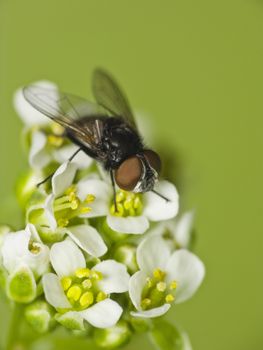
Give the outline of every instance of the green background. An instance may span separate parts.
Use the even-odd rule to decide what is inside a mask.
[[[263,163],[262,158],[263,136],[263,0],[228,0],[142,1],[109,0],[105,1],[27,0],[1,0],[1,43],[0,60],[1,114],[0,143],[1,177],[0,188],[1,202],[0,221],[16,224],[20,221],[14,197],[14,184],[17,177],[26,166],[26,159],[21,148],[20,137],[22,125],[12,108],[12,94],[17,87],[39,79],[48,79],[57,83],[61,89],[80,95],[90,97],[90,76],[94,67],[102,66],[110,70],[122,83],[134,108],[150,117],[155,139],[162,153],[170,155],[169,168],[182,196],[182,205],[186,208],[196,208],[197,216],[196,225],[198,236],[196,250],[208,268],[205,282],[193,299],[175,308],[167,317],[183,326],[188,332],[195,350],[248,350],[263,350],[263,284],[262,259],[263,237],[262,200]],[[2,323],[0,337],[4,337],[8,314],[5,304],[1,304]],[[147,341],[138,338],[137,343],[146,350],[152,348]],[[133,349],[136,343],[132,343],[127,349]],[[46,343],[45,350],[52,349]]]

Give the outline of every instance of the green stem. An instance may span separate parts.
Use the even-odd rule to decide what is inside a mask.
[[[19,333],[19,323],[21,322],[22,306],[18,304],[14,303],[10,321],[8,331],[6,342],[6,349],[4,350],[14,350],[16,344],[15,344],[18,339]]]

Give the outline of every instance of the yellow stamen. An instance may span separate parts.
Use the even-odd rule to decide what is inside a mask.
[[[53,146],[58,147],[60,147],[61,146],[63,142],[63,138],[59,136],[53,135],[49,135],[48,138],[48,143]]]
[[[166,283],[164,282],[161,282],[157,283],[156,287],[158,291],[163,292],[166,290]]]
[[[172,294],[168,294],[165,298],[165,301],[168,303],[170,303],[174,301],[175,299],[173,295]]]
[[[83,294],[80,299],[79,302],[81,306],[85,306],[86,307],[92,304],[94,300],[94,296],[92,292],[86,291],[88,292],[83,293]]]
[[[84,207],[80,208],[80,213],[83,214],[89,213],[91,210],[91,208],[89,207]]]
[[[153,281],[149,276],[146,280],[147,286],[149,288],[151,288],[153,285]]]
[[[76,210],[78,208],[79,204],[79,200],[77,198],[75,199],[71,202],[71,208],[72,210]]]
[[[67,296],[69,299],[73,299],[74,301],[78,301],[82,293],[82,289],[77,285],[73,285],[73,286],[69,288],[67,292]]]
[[[164,279],[163,278],[165,277],[165,272],[164,272],[160,269],[158,268],[154,270],[153,275],[156,279],[160,281]]]
[[[75,273],[76,277],[80,278],[89,277],[91,273],[90,269],[86,268],[80,268],[76,270]]]
[[[85,279],[82,283],[83,288],[86,289],[90,289],[92,287],[92,283],[90,279]]]
[[[95,279],[96,280],[101,280],[103,277],[102,273],[99,271],[92,270],[90,271],[91,273],[91,278]]]
[[[86,204],[87,203],[90,203],[94,201],[95,200],[95,196],[91,194],[88,194],[85,199]]]
[[[170,286],[169,286],[171,290],[173,290],[177,288],[177,282],[176,281],[172,281],[170,284]]]
[[[63,218],[59,218],[57,221],[59,227],[66,227],[68,225],[69,221],[68,219]]]
[[[67,289],[71,286],[72,282],[72,279],[69,277],[64,277],[61,279],[61,283],[64,291],[69,290]]]
[[[100,291],[97,295],[96,298],[96,302],[99,302],[106,299],[107,298],[107,294],[105,294],[105,293]]]
[[[146,298],[141,301],[141,305],[142,309],[145,309],[150,306],[151,302],[152,301],[148,298]]]

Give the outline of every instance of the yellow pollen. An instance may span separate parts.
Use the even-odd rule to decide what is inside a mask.
[[[157,283],[156,287],[158,291],[163,292],[166,290],[166,283],[164,282],[161,282]]]
[[[90,289],[92,287],[92,283],[90,279],[85,279],[82,283],[83,288],[86,289]]]
[[[152,301],[148,298],[146,298],[141,301],[141,305],[142,309],[145,309],[150,306],[151,302]]]
[[[84,207],[80,208],[80,213],[83,214],[89,213],[91,210],[91,208],[89,207]]]
[[[99,271],[92,270],[90,271],[91,273],[91,278],[95,279],[96,280],[101,280],[103,277],[102,273]]]
[[[76,210],[78,208],[79,204],[79,200],[77,198],[71,202],[71,208],[72,210]]]
[[[76,277],[80,278],[89,277],[91,273],[90,269],[86,268],[80,268],[76,270],[75,273]]]
[[[105,293],[100,291],[97,295],[96,298],[96,302],[99,302],[107,298],[107,294],[105,294]]]
[[[139,197],[136,197],[134,200],[134,201],[133,205],[135,209],[138,209],[140,207],[141,203],[141,201]]]
[[[72,194],[70,193],[76,193],[76,189],[75,185],[71,185],[70,188],[69,186],[65,192],[65,194],[70,195]]]
[[[69,221],[68,219],[63,218],[59,218],[57,221],[59,227],[66,227],[68,225]]]
[[[153,286],[153,282],[151,278],[149,276],[146,280],[147,286],[149,288],[151,288]]]
[[[173,295],[172,294],[168,294],[165,298],[165,301],[168,303],[170,303],[174,301],[175,299]]]
[[[58,133],[60,135],[62,135],[65,129],[63,128],[65,127],[63,127],[57,123],[55,123],[55,122],[51,124],[51,129],[54,134],[56,134],[57,137]]]
[[[48,138],[48,143],[53,146],[58,147],[60,147],[61,146],[63,142],[63,138],[59,136],[53,135],[49,135]]]
[[[76,195],[74,191],[73,191],[68,194],[69,198],[70,203],[71,202],[75,200],[76,199]]]
[[[127,198],[126,202],[125,200],[123,205],[126,210],[128,210],[132,208],[132,203],[133,205],[131,198],[129,201]]]
[[[117,211],[115,211],[115,205],[113,204],[110,209],[110,213],[113,215],[118,216],[123,216],[124,212],[124,208],[122,204],[118,203],[117,204]]]
[[[72,282],[72,279],[69,277],[64,277],[61,279],[61,283],[64,291],[69,290],[67,289],[71,286]]]
[[[94,201],[95,200],[95,196],[91,194],[88,194],[85,199],[86,204],[87,203],[90,203]]]
[[[67,296],[69,299],[73,299],[74,301],[78,301],[82,293],[82,289],[77,285],[73,285],[73,286],[69,288],[67,292]]]
[[[172,281],[170,284],[170,289],[173,290],[177,288],[177,282],[176,281]]]
[[[161,281],[163,280],[165,276],[165,272],[164,272],[158,268],[154,270],[153,275],[157,280]]]
[[[121,191],[119,192],[118,192],[116,196],[116,200],[117,202],[121,202],[125,197],[124,193],[125,192]]]
[[[94,300],[94,296],[92,292],[86,291],[88,292],[83,293],[81,297],[80,298],[79,302],[81,306],[85,306],[86,307],[92,304]]]

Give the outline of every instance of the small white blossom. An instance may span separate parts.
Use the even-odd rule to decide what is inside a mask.
[[[141,242],[137,250],[137,262],[140,270],[131,277],[129,284],[129,291],[130,297],[137,311],[132,313],[133,316],[147,318],[160,316],[168,311],[172,303],[180,303],[188,299],[193,295],[200,285],[204,277],[205,271],[204,265],[199,258],[185,249],[181,249],[172,253],[168,244],[159,236],[150,236]]]
[[[153,229],[149,233],[149,235],[161,235],[173,244],[171,245],[177,248],[183,248],[188,249],[191,242],[192,234],[193,227],[194,211],[188,211],[183,214],[175,219],[164,221],[159,224]]]
[[[78,324],[82,324],[84,319],[95,327],[102,328],[110,327],[116,324],[122,313],[122,309],[117,302],[110,299],[110,293],[122,293],[128,290],[129,275],[125,266],[113,260],[106,260],[97,264],[90,269],[86,267],[86,262],[84,256],[75,243],[70,240],[66,240],[52,246],[50,255],[51,263],[56,273],[48,273],[43,278],[44,293],[47,301],[60,312],[62,311],[62,317],[61,322],[65,322],[66,319],[74,319]]]
[[[107,224],[112,230],[123,233],[138,234],[142,234],[148,230],[151,221],[160,221],[170,219],[177,215],[179,204],[179,197],[176,189],[174,185],[167,181],[161,180],[156,186],[156,190],[161,193],[169,199],[169,201],[167,201],[153,193],[149,192],[142,194],[138,194],[127,192],[121,190],[117,191],[117,201],[118,211],[116,214],[113,201],[113,192],[110,184],[98,179],[89,179],[88,177],[81,180],[77,185],[79,197],[83,198],[87,192],[92,192],[95,196],[97,200],[91,204],[92,212],[82,215],[86,217],[106,216]]]
[[[42,242],[33,224],[28,224],[25,229],[20,231],[14,232],[10,232],[5,236],[2,247],[2,251],[3,265],[10,274],[17,269],[17,267],[23,264],[28,266],[32,271],[36,277],[40,276],[48,270],[49,264],[49,248],[44,244]]]

